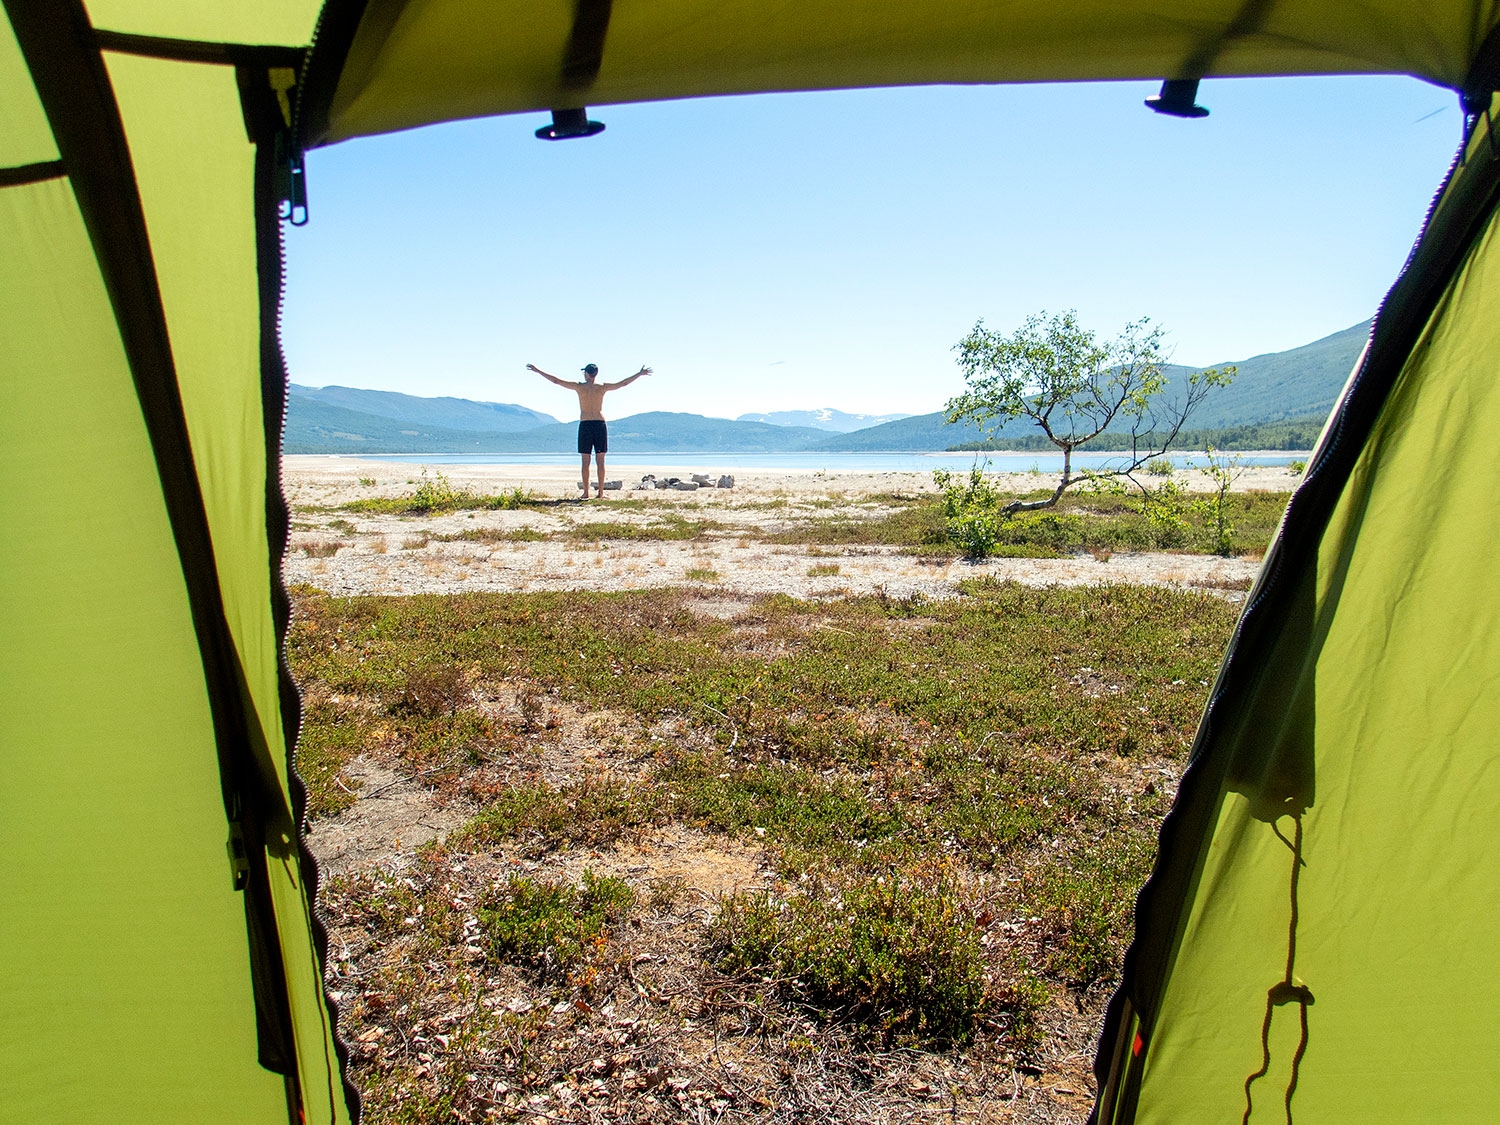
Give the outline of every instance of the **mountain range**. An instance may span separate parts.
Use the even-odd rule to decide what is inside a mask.
[[[430,398],[392,392],[337,386],[315,388],[293,384],[289,390],[304,411],[314,403],[324,408],[327,419],[337,418],[337,410],[347,410],[418,426],[477,432],[518,432],[559,422],[553,416],[518,405],[483,402],[451,397]]]
[[[338,387],[311,388],[294,384],[290,389],[284,447],[286,453],[562,453],[574,450],[575,425],[521,406]],[[912,416],[850,414],[832,409],[743,415],[734,421],[684,413],[650,412],[610,421],[611,447],[620,452],[935,452],[984,440],[986,435],[973,425],[947,425],[941,412]],[[1333,404],[1369,335],[1369,320],[1301,347],[1238,361],[1234,384],[1211,395],[1188,422],[1196,431],[1235,429],[1251,432],[1267,423],[1292,423],[1291,432],[1313,433]],[[1035,428],[1023,419],[1008,423],[991,436],[1001,443],[1034,444]],[[1167,368],[1169,395],[1179,393],[1194,368],[1176,365]]]
[[[783,426],[798,426],[839,433],[847,433],[910,417],[910,414],[898,413],[880,415],[864,414],[852,414],[830,408],[800,411],[782,411],[765,414],[742,414],[735,420],[741,422],[757,422]]]

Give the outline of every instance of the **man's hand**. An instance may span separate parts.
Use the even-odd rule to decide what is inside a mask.
[[[527,363],[526,369],[537,374],[546,374],[531,363]]]
[[[635,377],[648,376],[654,373],[651,368],[647,366],[643,366],[637,373]]]

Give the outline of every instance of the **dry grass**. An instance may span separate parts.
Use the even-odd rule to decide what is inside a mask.
[[[335,556],[340,549],[351,546],[349,542],[342,540],[318,539],[306,539],[301,544],[301,549],[308,558],[327,558]]]
[[[419,851],[395,851],[330,883],[323,901],[337,955],[330,969],[371,1123],[505,1120],[728,1121],[1081,1121],[1089,1106],[1091,1041],[1130,927],[1130,901],[1151,860],[1158,825],[1234,612],[1217,598],[1150,589],[1036,590],[978,582],[958,601],[716,601],[712,591],[300,600],[290,651],[310,699],[299,761],[319,816],[351,801],[338,781],[356,755],[374,756],[420,781],[462,825]],[[562,929],[556,903],[582,901],[590,878],[619,880],[595,929]],[[511,903],[500,941],[493,929],[499,902]]]

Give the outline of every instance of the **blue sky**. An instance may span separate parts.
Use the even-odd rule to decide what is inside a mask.
[[[1033,310],[1076,308],[1085,323],[1107,335],[1143,315],[1166,325],[1176,362],[1205,365],[1299,345],[1369,317],[1399,270],[1458,142],[1461,121],[1453,94],[1408,78],[1210,80],[1199,95],[1213,115],[1199,122],[1161,118],[1141,106],[1155,83],[916,88],[744,97],[596,108],[608,131],[595,138],[548,144],[531,136],[544,114],[463,122],[342,144],[308,154],[311,224],[288,232],[289,281],[283,333],[293,381],[513,402],[567,417],[572,397],[523,370],[528,361],[566,377],[591,360],[611,379],[649,363],[658,372],[611,401],[611,416],[670,409],[730,417],[745,412],[832,406],[852,412],[935,411],[961,384],[950,348],[978,320],[1008,330]]]

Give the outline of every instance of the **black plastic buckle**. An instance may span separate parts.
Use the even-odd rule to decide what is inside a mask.
[[[230,864],[233,888],[236,891],[243,891],[248,884],[250,867],[247,848],[241,821],[229,821],[230,833],[226,846]]]

